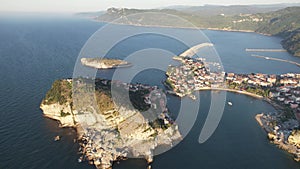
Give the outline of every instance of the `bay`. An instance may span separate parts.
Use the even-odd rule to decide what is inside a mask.
[[[79,18],[65,16],[61,17],[54,16],[48,17],[16,17],[0,16],[0,23],[0,94],[0,158],[0,168],[8,169],[25,168],[38,169],[67,168],[78,169],[95,167],[86,163],[78,163],[78,144],[73,142],[76,137],[74,129],[60,129],[57,122],[43,117],[39,105],[48,90],[55,79],[68,78],[72,77],[75,63],[81,49],[90,36],[96,31],[103,26],[103,24]],[[268,142],[266,134],[255,121],[254,116],[258,113],[270,111],[275,111],[270,105],[262,101],[246,96],[231,93],[227,93],[227,100],[234,102],[232,107],[226,106],[221,122],[213,136],[203,144],[198,144],[198,138],[209,108],[211,92],[201,92],[201,105],[196,123],[186,139],[170,151],[155,157],[151,168],[162,168],[166,169],[179,168],[260,168],[296,169],[300,167],[299,163],[295,162],[291,156]],[[259,72],[277,74],[291,72],[299,72],[299,68],[291,64],[254,58],[244,48],[281,48],[280,38],[265,36],[253,33],[229,32],[204,30],[203,31],[215,46],[225,68],[226,72],[246,73]],[[147,47],[150,43],[162,48],[179,54],[186,47],[163,37],[152,35],[147,35],[132,40],[119,46],[119,50],[112,51],[112,55],[123,57],[133,49],[140,47]],[[148,70],[139,74],[134,78],[134,82],[146,83],[162,86],[161,81],[164,77],[164,72],[156,70]],[[133,169],[146,168],[146,162],[141,159],[129,159],[113,166],[118,169]],[[300,62],[299,58],[294,57],[285,52],[275,53],[266,52],[261,55],[286,59]],[[179,98],[169,96],[168,108],[177,115]],[[110,71],[98,72],[101,77],[109,76]],[[62,135],[61,141],[57,142],[53,140],[56,135]],[[161,28],[155,29],[169,29],[169,31],[182,31],[181,29]]]

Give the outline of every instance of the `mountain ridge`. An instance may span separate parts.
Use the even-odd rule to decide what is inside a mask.
[[[253,13],[251,6],[242,6],[206,6],[204,10],[200,10],[193,12],[186,12],[185,9],[180,10],[172,9],[139,9],[117,8],[110,8],[103,14],[94,17],[93,19],[102,22],[112,22],[122,24],[145,26],[156,26],[179,27],[192,27],[191,24],[201,29],[213,29],[220,30],[253,32],[273,36],[277,36],[282,38],[282,47],[295,56],[300,56],[300,35],[299,31],[300,27],[300,6],[296,6],[284,8],[277,10],[257,13]],[[181,18],[191,23],[186,25],[177,20],[177,21],[165,15],[159,15],[151,16],[151,13],[163,13]],[[227,10],[222,12],[213,10],[216,8],[223,8]],[[276,8],[270,7],[274,10]],[[230,13],[226,12],[232,10]]]

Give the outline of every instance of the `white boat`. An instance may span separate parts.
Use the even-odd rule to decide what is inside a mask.
[[[54,139],[54,141],[59,141],[60,140],[60,136],[58,134]]]
[[[79,164],[80,163],[83,161],[83,157],[81,156],[78,160]]]
[[[229,100],[228,105],[232,106],[233,105],[232,102],[231,103]]]

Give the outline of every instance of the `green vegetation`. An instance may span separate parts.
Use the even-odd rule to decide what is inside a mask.
[[[68,112],[66,113],[62,111],[64,110],[61,110],[61,115],[60,113],[61,117],[66,117],[67,116],[72,114]]]
[[[290,34],[290,32],[294,31],[299,28],[300,28],[300,17],[299,19],[300,13],[300,7],[290,7],[281,10],[264,14],[259,14],[260,16],[264,18],[265,22],[264,21],[256,31],[262,33],[274,35],[281,35],[285,36]]]
[[[296,56],[300,57],[300,28],[292,32],[291,33],[289,37],[282,41],[282,44],[285,49],[295,56]]]
[[[167,78],[165,82],[166,84],[170,89],[174,89],[175,88],[173,83],[168,79]]]
[[[109,84],[103,84],[101,80],[96,79],[95,85],[96,89],[96,96],[97,104],[101,112],[103,112],[115,109],[117,107],[124,106],[122,107],[130,108],[129,105],[133,105],[134,108],[140,111],[145,111],[149,109],[150,105],[146,104],[144,101],[144,95],[149,94],[149,90],[145,89],[140,89],[136,91],[130,91],[126,90],[123,85],[117,86],[116,84],[111,84],[109,80]],[[114,95],[114,100],[115,98],[114,102],[111,97],[111,91],[112,85],[113,85]],[[129,100],[126,97],[128,94],[129,91]]]
[[[61,105],[66,103],[66,102],[71,100],[72,92],[72,84],[66,80],[56,80],[53,84],[51,88],[47,93],[45,98],[43,101],[44,104],[50,104],[57,103],[57,102]]]
[[[232,82],[230,82],[226,81],[227,85],[228,88],[231,89],[239,90],[244,91],[265,97],[269,97],[270,89],[266,87],[266,88],[259,86],[255,86],[249,85],[245,83],[239,84]]]
[[[284,39],[282,43],[283,47],[292,54],[296,56],[300,56],[300,46],[299,39],[300,35],[299,31],[300,27],[300,7],[290,7],[283,9],[279,7],[272,9],[279,9],[281,10],[264,13],[258,13],[264,11],[257,8],[250,8],[247,6],[243,6],[236,7],[224,7],[220,9],[213,8],[199,9],[180,10],[170,9],[152,9],[148,10],[130,9],[125,8],[121,9],[112,8],[108,9],[106,13],[95,18],[100,21],[109,22],[115,21],[117,23],[138,25],[157,26],[187,27],[194,27],[193,25],[200,28],[210,28],[226,30],[247,30],[270,35],[279,36]],[[188,21],[190,23],[185,23],[181,20],[174,17],[170,17],[169,15],[177,16]],[[149,14],[149,12],[159,12],[168,14],[170,15]],[[139,13],[139,15],[135,15],[128,18],[126,16]],[[238,13],[235,11],[243,11]],[[114,20],[119,19],[118,22]],[[257,13],[254,14],[255,10]]]
[[[99,108],[101,112],[105,112],[107,111],[114,110],[115,106],[111,97],[104,92],[102,91],[96,91],[96,97],[98,108]]]
[[[283,110],[283,112],[280,117],[280,120],[282,123],[287,121],[291,119],[295,119],[295,116],[293,110],[289,107],[285,106]]]
[[[97,63],[101,64],[100,63],[104,64],[108,66],[112,66],[119,65],[128,64],[127,62],[122,60],[116,59],[100,58],[83,58],[88,62],[93,62]]]

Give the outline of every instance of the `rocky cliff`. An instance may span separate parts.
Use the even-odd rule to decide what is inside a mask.
[[[52,87],[47,94],[40,106],[45,116],[59,121],[63,127],[77,127],[82,156],[79,161],[86,159],[92,163],[98,168],[111,168],[114,161],[121,159],[130,157],[139,158],[144,158],[150,163],[152,162],[155,149],[162,144],[170,148],[175,142],[180,140],[181,136],[177,126],[171,118],[167,109],[164,104],[162,91],[154,87],[140,84],[136,85],[117,82],[117,83],[101,79],[97,79],[94,81],[87,79],[76,79],[74,85],[72,80],[63,80],[55,81]],[[113,102],[110,91],[112,85],[117,86],[115,89],[122,92]],[[118,102],[121,100],[125,100],[123,91],[129,92],[131,102],[133,102],[133,107],[128,106],[130,102]]]

